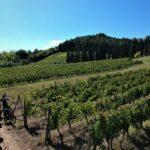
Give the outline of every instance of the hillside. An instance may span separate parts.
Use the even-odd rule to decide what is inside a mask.
[[[22,120],[23,119],[20,105],[18,104],[15,114],[17,117],[16,128],[10,128],[7,134],[14,134],[14,139],[10,136],[4,136],[11,138],[6,142],[14,143],[19,148],[21,144],[28,146],[32,149],[45,149],[45,133],[50,132],[51,136],[52,144],[49,144],[49,149],[57,149],[58,147],[66,149],[78,149],[87,147],[90,131],[92,134],[91,141],[99,139],[95,146],[99,149],[99,145],[108,148],[108,144],[105,139],[107,135],[109,137],[111,132],[116,135],[113,139],[112,145],[114,149],[120,149],[120,145],[124,149],[148,148],[147,143],[149,139],[148,136],[150,124],[149,123],[149,107],[150,63],[150,57],[143,57],[135,59],[131,59],[125,58],[121,59],[93,61],[65,64],[66,52],[61,52],[48,57],[38,62],[23,66],[20,66],[12,68],[1,68],[0,71],[1,75],[9,72],[6,76],[0,77],[1,84],[4,81],[12,81],[16,84],[3,84],[4,88],[0,87],[0,93],[7,92],[13,109],[15,105],[19,94],[21,97],[21,103],[27,100],[28,112],[28,123],[29,129],[25,130]],[[47,128],[46,119],[42,107],[48,112],[47,106],[52,106],[52,113],[60,124],[55,124],[55,119],[51,116],[51,126],[50,131],[46,132]],[[126,139],[122,140],[122,130],[123,125],[119,124],[120,118],[125,119],[126,114],[131,114],[128,116],[129,122],[129,137],[125,134]],[[113,130],[109,127],[107,121],[104,125],[108,130],[108,134],[99,129],[99,122],[98,111],[102,113],[101,119],[109,120],[109,125],[113,125]],[[48,75],[52,75],[52,71],[54,71],[53,78],[41,78],[42,73],[48,73]],[[63,76],[58,78],[57,75],[57,68]],[[63,136],[64,145],[63,147],[60,139],[61,133]],[[31,72],[32,77],[31,80],[25,80]],[[145,130],[139,127],[139,122],[142,121],[143,127]],[[102,138],[96,135],[95,134],[95,130],[98,134],[102,134]],[[146,117],[141,117],[142,120],[138,120],[139,114]],[[117,120],[117,123],[113,123],[114,115]],[[72,111],[73,116],[68,116],[70,111]],[[69,124],[67,117],[72,118]],[[22,139],[22,143],[20,140],[16,143],[17,139]],[[32,143],[27,141],[32,139]],[[68,73],[72,73],[73,74],[68,76]],[[42,100],[44,100],[44,105],[42,104]],[[77,75],[76,69],[79,71]],[[145,137],[144,141],[141,137]],[[140,142],[140,146],[136,142]],[[76,142],[80,139],[81,142]],[[34,81],[36,83],[30,83]],[[29,144],[25,144],[26,141]],[[91,119],[96,117],[96,119]],[[86,113],[87,119],[85,116]]]
[[[48,85],[53,84],[56,82],[61,83],[68,81],[73,82],[73,83],[77,80],[86,80],[90,77],[98,75],[113,74],[111,73],[124,72],[134,70],[142,69],[145,68],[149,69],[150,67],[150,56],[146,57],[142,57],[137,59],[134,59],[134,61],[138,60],[139,62],[139,60],[143,62],[142,64],[130,66],[130,67],[125,69],[125,68],[123,69],[114,71],[114,70],[107,72],[107,71],[105,72],[101,72],[93,74],[80,75],[71,77],[63,77],[61,80],[60,78],[51,80],[47,79],[46,79],[43,81],[37,81],[34,83],[25,83],[21,85],[16,85],[13,87],[6,87],[0,88],[0,93],[3,93],[7,91],[7,93],[13,97],[13,98],[16,97],[16,96],[24,91],[24,92],[28,92],[29,88],[30,89],[42,88],[43,86],[47,87]],[[51,56],[50,55],[47,59],[50,59],[51,61]],[[45,62],[44,63],[48,61],[45,61],[46,59],[40,62],[43,63],[43,61]],[[56,56],[60,54],[55,54]]]
[[[124,149],[148,148],[147,144],[148,140],[149,126],[150,128],[149,119],[149,95],[150,57],[141,57],[133,61],[142,61],[142,64],[138,64],[115,70],[110,69],[91,75],[89,73],[85,76],[81,76],[67,77],[60,79],[41,81],[36,81],[36,83],[24,83],[24,85],[16,85],[12,87],[0,88],[0,92],[2,93],[7,91],[10,97],[13,97],[12,101],[12,105],[15,105],[16,101],[17,95],[21,93],[21,100],[27,97],[27,102],[30,110],[30,114],[28,118],[28,124],[31,129],[35,128],[35,134],[38,133],[38,136],[33,136],[36,140],[31,144],[30,142],[30,147],[34,149],[45,149],[44,143],[45,139],[46,122],[41,106],[47,109],[48,102],[52,108],[53,115],[56,115],[56,119],[59,119],[59,130],[61,134],[57,131],[55,125],[49,131],[52,137],[53,144],[51,145],[50,149],[54,149],[60,147],[56,144],[60,142],[59,138],[63,133],[63,138],[66,149],[73,149],[74,142],[79,138],[83,143],[76,143],[76,147],[87,147],[87,145],[89,134],[88,123],[92,127],[91,131],[93,135],[92,139],[100,137],[95,137],[95,131],[99,134],[101,130],[104,140],[106,136],[105,132],[98,125],[103,126],[99,122],[98,112],[101,111],[102,119],[110,120],[104,124],[106,128],[108,123],[113,125],[113,129],[109,127],[108,137],[112,131],[116,135],[113,139],[113,149],[120,149],[119,142]],[[18,140],[23,137],[26,142],[29,139],[33,140],[33,137],[27,134],[23,126],[23,122],[18,120],[22,119],[20,107],[18,105],[16,114],[18,119],[16,125],[16,131],[18,135],[14,134]],[[46,58],[46,59],[32,65],[37,65],[41,64],[43,66],[50,61],[52,62],[48,65],[55,67],[55,63],[59,62],[64,59],[66,53],[61,53]],[[119,122],[120,118],[125,119],[126,114],[131,114],[128,116],[129,122],[129,138],[125,133],[125,138],[122,142],[122,133],[123,125],[120,126]],[[97,148],[99,144],[107,148],[109,143],[102,139],[96,144]],[[69,117],[67,112],[73,110],[71,120],[71,124],[69,125],[66,117]],[[117,61],[124,66],[126,59],[121,59]],[[138,125],[141,120],[145,130],[141,129]],[[108,59],[103,61],[97,61],[102,65],[105,61],[108,65]],[[109,60],[111,67],[114,67],[113,60]],[[45,100],[44,105],[46,106],[42,106],[42,100]],[[92,119],[95,115],[97,119],[92,121]],[[117,121],[113,123],[114,115]],[[146,117],[143,117],[138,118],[139,114]],[[72,65],[76,65],[80,66],[79,62]],[[136,142],[140,141],[140,147]],[[85,118],[85,113],[87,113],[87,118]],[[32,130],[28,132],[32,134]],[[145,141],[140,137],[144,137]],[[70,126],[72,131],[70,133]],[[59,118],[58,116],[64,116]],[[6,133],[13,132],[13,128],[12,131]],[[119,137],[116,133],[119,133]],[[87,64],[92,63],[93,61]]]
[[[104,117],[107,121],[108,113],[111,120],[118,109],[122,109],[123,114],[127,114],[127,110],[132,114],[134,108],[138,108],[140,105],[148,113],[149,103],[149,79],[150,57],[143,57],[135,59],[131,59],[125,58],[121,59],[105,60],[94,61],[65,64],[66,52],[62,52],[50,56],[38,62],[23,66],[19,66],[11,68],[1,68],[0,71],[1,74],[0,81],[5,88],[0,87],[0,93],[4,93],[7,92],[11,100],[12,108],[15,106],[17,97],[19,94],[21,97],[21,101],[28,100],[28,105],[30,110],[30,114],[28,118],[28,124],[29,128],[26,132],[22,120],[21,109],[18,104],[15,114],[17,115],[16,129],[11,128],[6,134],[13,133],[16,139],[23,139],[28,143],[26,147],[28,146],[32,149],[44,149],[45,145],[44,143],[45,139],[46,121],[43,112],[39,106],[40,100],[45,99],[53,100],[56,103],[52,103],[53,113],[60,112],[55,114],[63,116],[59,121],[59,131],[63,136],[65,147],[65,149],[72,149],[76,139],[74,136],[83,140],[83,143],[76,143],[76,147],[86,147],[89,139],[88,123],[86,119],[84,119],[84,110],[82,114],[80,106],[86,106],[84,108],[87,112],[87,118],[94,130],[98,133],[97,128],[98,119],[96,122],[91,120],[95,115],[99,109],[102,109],[104,113]],[[113,147],[118,150],[120,147],[118,143],[122,142],[121,146],[125,149],[133,148],[134,149],[139,146],[134,142],[140,141],[142,147],[146,147],[149,135],[145,132],[149,130],[150,125],[146,113],[146,119],[142,120],[143,126],[146,130],[133,127],[132,122],[132,118],[136,120],[135,124],[138,124],[138,120],[131,116],[131,120],[129,130],[129,138],[122,140],[122,128],[116,128],[117,124],[116,123],[114,128],[119,129],[113,133],[119,132],[120,136],[113,138]],[[50,149],[55,149],[60,141],[58,140],[60,136],[55,126],[50,131],[52,137],[53,145],[50,144]],[[73,119],[71,119],[71,123],[69,126],[66,119],[69,108],[74,110]],[[103,139],[101,144],[107,149],[108,145]],[[6,84],[2,81],[10,81],[15,84]],[[61,78],[57,76],[58,71],[62,74]],[[142,108],[140,110],[140,114],[145,115]],[[26,144],[23,142],[19,142],[15,145]],[[49,74],[43,79],[43,73]],[[118,119],[124,117],[120,114],[118,114]],[[113,98],[115,92],[115,101],[109,97]],[[106,135],[102,132],[104,140]],[[140,136],[144,137],[145,141],[144,142]],[[140,94],[137,95],[133,93],[138,93],[140,90]],[[38,136],[31,135],[29,134],[38,134]],[[48,103],[43,107],[47,108]],[[81,104],[77,100],[82,100]],[[69,106],[68,104],[68,100],[71,102]],[[7,141],[11,144],[11,139]],[[61,108],[57,108],[56,106],[61,106]],[[103,98],[103,102],[99,100]],[[129,103],[131,107],[127,107]],[[12,138],[10,135],[6,137]],[[29,138],[32,142],[28,142]],[[71,76],[67,74],[72,73]],[[131,106],[131,99],[133,104]],[[70,132],[70,126],[71,128],[72,132]],[[63,103],[60,103],[60,99]],[[80,124],[80,120],[83,119]],[[35,142],[32,136],[34,136]],[[94,136],[95,131],[93,133]]]
[[[50,56],[49,56],[46,58],[36,63],[39,64],[65,64],[66,63],[66,59],[67,53],[65,52],[60,52],[55,54],[54,54]]]
[[[47,79],[51,80],[65,77],[69,77],[77,75],[83,75],[96,73],[101,72],[106,72],[114,70],[119,70],[125,68],[126,68],[135,64],[131,59],[125,58],[121,59],[105,60],[87,62],[71,63],[68,64],[64,62],[65,54],[65,53],[60,53],[53,55],[40,62],[36,63],[29,64],[27,65],[14,67],[8,68],[0,68],[0,75],[1,73],[0,80],[0,85],[3,86],[12,86],[18,84],[27,82],[28,83],[34,82]],[[53,60],[56,59],[55,61]]]

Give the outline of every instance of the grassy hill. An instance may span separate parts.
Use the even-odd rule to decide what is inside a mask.
[[[37,64],[65,64],[66,62],[66,57],[67,53],[65,52],[62,52],[54,54],[50,56],[49,56],[46,58],[36,63]]]

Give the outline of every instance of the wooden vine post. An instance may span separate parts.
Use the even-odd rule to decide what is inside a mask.
[[[3,142],[3,136],[2,138],[0,134],[0,144]],[[0,122],[0,128],[2,128],[2,124]],[[2,149],[1,145],[0,145],[0,149]]]

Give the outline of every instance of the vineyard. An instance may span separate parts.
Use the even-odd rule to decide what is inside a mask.
[[[0,150],[150,150],[150,33],[150,0],[106,0],[19,0],[0,0],[0,85]]]
[[[48,80],[56,79],[64,77],[69,77],[77,75],[91,74],[111,71],[117,70],[129,67],[130,66],[136,64],[130,59],[125,58],[123,59],[107,60],[95,61],[79,63],[73,63],[67,64],[63,63],[64,55],[63,53],[61,57],[58,57],[57,61],[55,63],[49,62],[50,59],[48,57],[44,62],[44,60],[40,62],[28,65],[15,67],[7,68],[1,68],[0,71],[0,86],[5,86],[9,85],[10,86],[15,85],[21,83],[25,83],[25,82],[29,83],[42,80],[45,79],[50,79]],[[53,58],[50,60],[53,61]]]
[[[118,139],[122,136],[120,144],[120,148],[122,147],[122,143],[125,138],[129,136],[129,127],[133,127],[139,129],[148,130],[143,127],[143,122],[150,119],[150,69],[142,69],[138,71],[130,71],[125,73],[121,73],[103,76],[98,76],[89,78],[88,81],[78,81],[74,84],[67,82],[60,84],[55,83],[55,85],[52,85],[47,88],[38,89],[32,92],[23,98],[23,104],[24,111],[23,115],[25,128],[29,128],[28,122],[30,118],[35,117],[40,118],[44,116],[46,121],[45,130],[46,130],[45,141],[46,144],[51,144],[54,142],[51,136],[53,130],[56,129],[59,135],[61,148],[62,146],[67,145],[65,137],[60,129],[67,124],[69,129],[68,134],[72,135],[76,138],[73,131],[73,127],[75,123],[80,122],[84,120],[85,125],[82,131],[81,131],[83,135],[88,134],[87,139],[81,140],[85,141],[82,143],[88,143],[88,148],[93,147],[94,150],[97,148],[105,149],[105,141],[107,144],[107,148],[112,150],[114,146],[113,143],[114,139]],[[70,149],[73,148],[71,144]]]

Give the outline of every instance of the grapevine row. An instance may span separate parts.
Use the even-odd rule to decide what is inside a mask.
[[[62,64],[49,64],[49,62],[43,64],[43,63],[32,64],[28,65],[15,67],[9,68],[1,68],[0,71],[0,86],[13,85],[21,83],[28,82],[28,83],[37,81],[45,79],[55,79],[64,77],[68,77],[76,75],[90,74],[95,73],[108,71],[117,70],[124,68],[126,68],[132,65],[134,65],[134,62],[133,61],[126,58],[124,59],[108,60],[96,61],[80,63]]]

